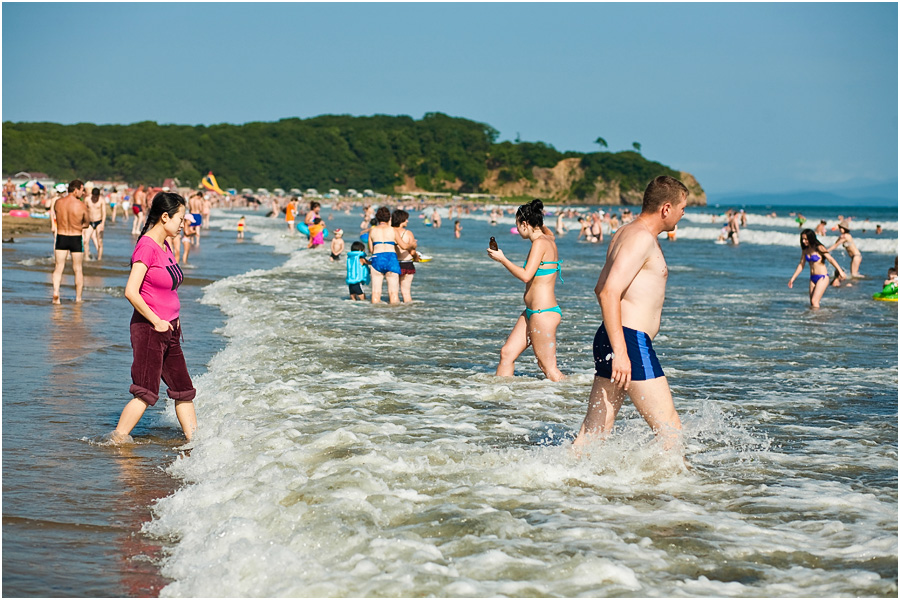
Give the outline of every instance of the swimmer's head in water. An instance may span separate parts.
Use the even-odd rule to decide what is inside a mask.
[[[539,228],[543,226],[543,204],[541,200],[536,199],[531,202],[520,206],[516,213],[516,220],[517,224],[521,222],[529,225],[534,228]]]

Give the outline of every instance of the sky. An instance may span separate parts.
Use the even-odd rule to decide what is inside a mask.
[[[717,194],[829,190],[898,180],[898,6],[894,3],[661,3],[251,3],[2,3],[2,121],[117,124],[151,121],[186,125],[264,121],[329,114],[421,116],[434,111],[485,123],[500,131],[499,140],[543,141],[562,151],[596,151],[596,137],[605,138],[611,151],[627,150],[638,141],[646,158],[695,175],[712,201]]]

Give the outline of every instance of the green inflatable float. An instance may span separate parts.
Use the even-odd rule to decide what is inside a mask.
[[[877,301],[889,301],[898,302],[898,288],[897,284],[892,282],[887,285],[885,285],[882,291],[873,295],[873,299]]]

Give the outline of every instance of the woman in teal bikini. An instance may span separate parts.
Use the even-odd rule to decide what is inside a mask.
[[[543,203],[539,200],[520,206],[516,214],[517,229],[522,238],[531,240],[532,246],[525,264],[521,267],[513,263],[499,250],[488,249],[489,257],[502,264],[516,277],[526,283],[524,298],[526,308],[518,318],[513,329],[501,350],[500,362],[496,372],[496,376],[513,376],[515,359],[531,344],[539,366],[547,378],[555,382],[565,378],[557,367],[556,352],[556,331],[563,315],[555,299],[555,284],[562,265],[552,233],[543,223]]]
[[[795,280],[802,271],[805,263],[809,265],[810,271],[809,296],[812,308],[819,308],[821,299],[829,285],[828,271],[825,264],[826,260],[834,266],[842,279],[847,276],[836,261],[828,252],[826,248],[817,238],[814,231],[810,229],[805,229],[800,233],[801,259],[794,273],[787,284],[791,289]]]

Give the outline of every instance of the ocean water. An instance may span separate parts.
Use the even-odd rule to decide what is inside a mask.
[[[510,234],[511,217],[492,227],[483,213],[462,218],[462,239],[453,239],[452,220],[430,229],[412,212],[411,227],[432,262],[418,265],[412,304],[395,307],[350,301],[342,263],[329,262],[327,250],[311,251],[278,220],[249,215],[246,235],[273,257],[272,264],[216,280],[203,288],[200,305],[225,316],[214,332],[223,342],[195,380],[200,431],[192,449],[165,463],[178,488],[154,501],[140,536],[160,544],[161,596],[456,596],[897,596],[897,459],[898,305],[872,301],[897,253],[897,210],[856,208],[855,217],[884,225],[882,236],[854,231],[868,278],[826,293],[821,310],[810,310],[805,285],[786,286],[799,258],[798,228],[792,217],[752,215],[739,247],[717,245],[713,209],[689,208],[676,242],[661,241],[671,270],[661,332],[654,342],[683,421],[689,471],[661,452],[642,420],[627,401],[611,438],[578,458],[567,440],[583,419],[592,379],[591,344],[601,315],[592,291],[608,245],[576,242],[577,228],[558,239],[565,283],[556,284],[563,317],[558,333],[558,361],[569,380],[553,384],[542,377],[529,350],[518,360],[515,379],[494,378],[499,349],[522,309],[523,286],[484,252],[491,234],[514,262],[526,258],[527,243]],[[328,226],[344,228],[347,246],[356,239],[360,217],[324,209]],[[233,232],[238,212],[218,217],[219,226]],[[837,215],[803,209],[811,224]]]

